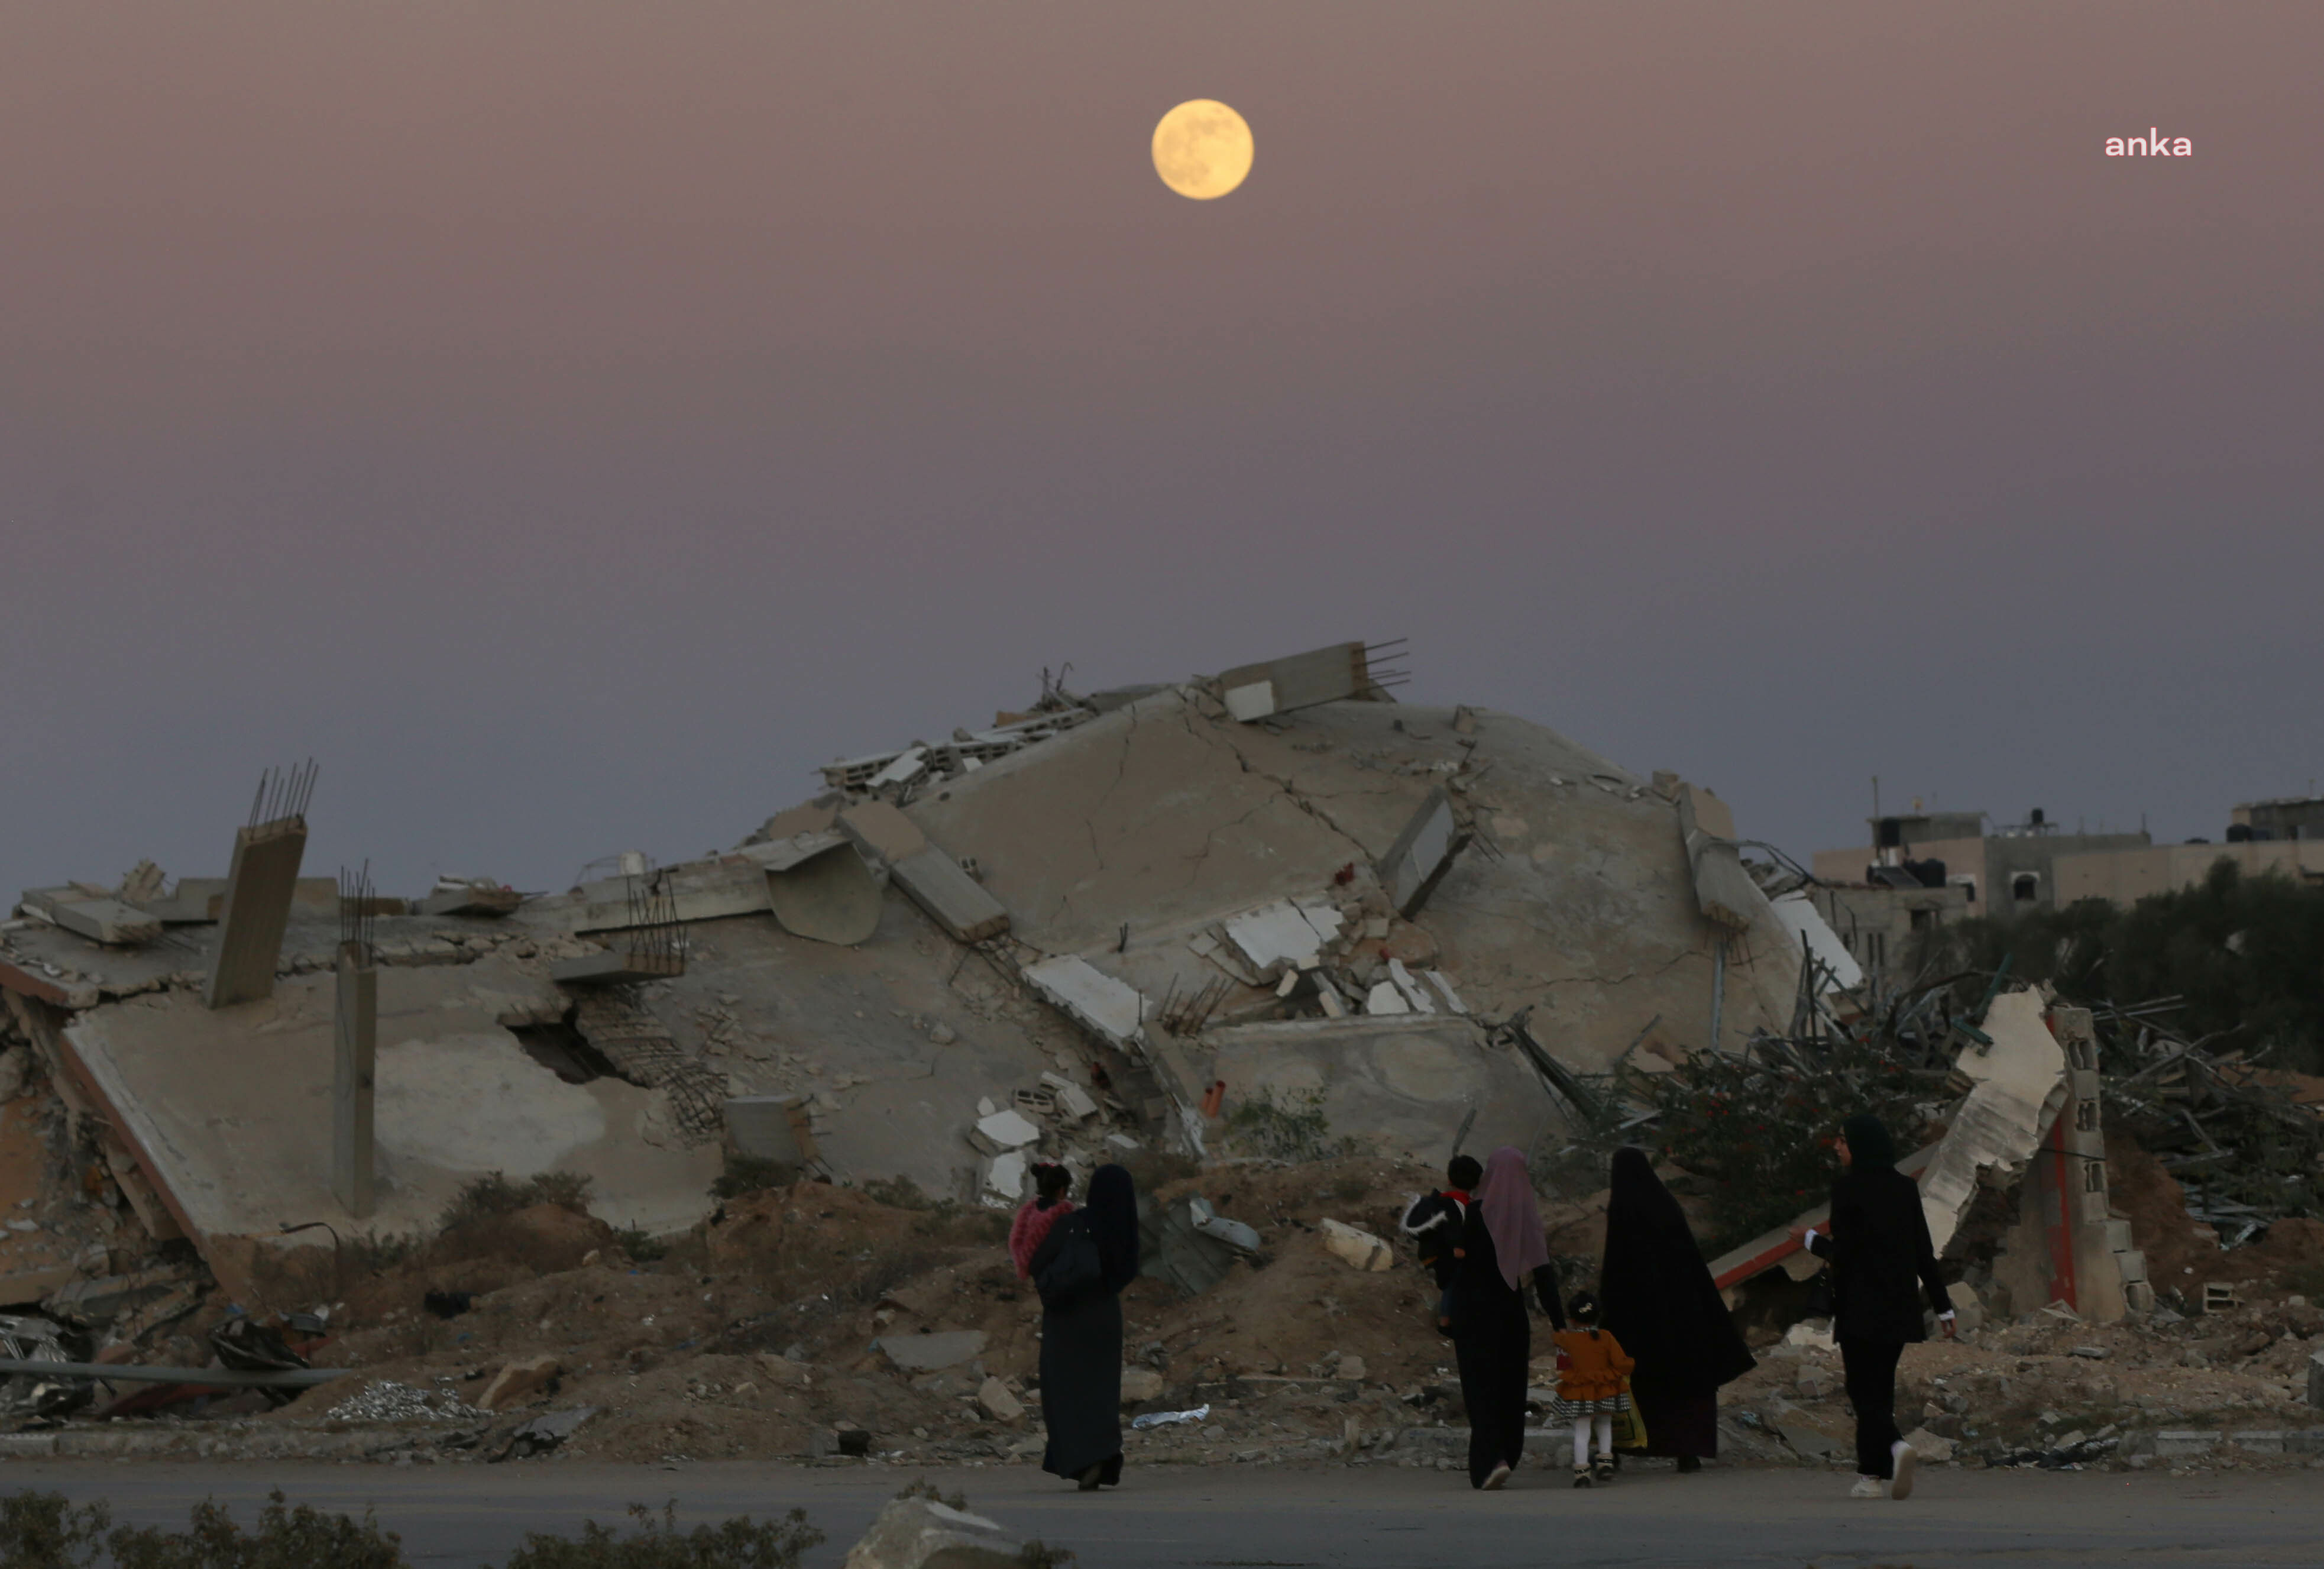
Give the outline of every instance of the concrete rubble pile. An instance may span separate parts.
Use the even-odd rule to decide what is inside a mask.
[[[1037,1161],[1135,1166],[1148,1242],[1124,1394],[1148,1457],[1444,1464],[1459,1411],[1396,1222],[1453,1148],[1561,1151],[1643,1127],[1622,1075],[1640,1064],[1789,1050],[1858,1011],[1809,928],[1749,873],[1727,807],[1674,774],[1638,777],[1524,719],[1393,702],[1380,647],[1348,642],[1178,683],[1078,695],[1045,678],[1038,703],[980,728],[828,765],[815,797],[775,813],[730,852],[666,865],[624,852],[548,895],[464,873],[408,900],[302,872],[312,769],[269,778],[221,877],[177,879],[143,862],[119,882],[27,891],[0,929],[0,1312],[17,1315],[22,1360],[145,1370],[153,1380],[13,1376],[22,1453],[106,1453],[88,1419],[104,1410],[119,1452],[497,1459],[787,1454],[833,1465],[1038,1456],[1038,1306],[996,1244]],[[2058,1294],[2044,1174],[2107,1159],[2071,1011],[2029,992],[1998,992],[1970,1038],[1930,1023],[1957,1109],[1921,1168],[1942,1232],[1997,1191],[2032,1196],[2010,1239],[1978,1222],[1970,1292],[1999,1319],[2065,1304],[2091,1332],[2151,1334],[2160,1303],[2104,1194],[2068,1195],[2076,1291]],[[279,1338],[284,1360],[237,1369],[210,1332],[239,1317]],[[1732,1286],[1785,1265],[1754,1254]]]

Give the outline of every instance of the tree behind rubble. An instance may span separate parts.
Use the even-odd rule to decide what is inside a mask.
[[[2087,1006],[2129,1006],[2158,998],[2183,999],[2170,1019],[2174,1034],[2257,1056],[2265,1049],[2270,1066],[2310,1073],[2324,1071],[2324,885],[2298,883],[2278,873],[2248,878],[2236,863],[2222,858],[2197,887],[2148,896],[2126,911],[2100,900],[2030,912],[2010,921],[1974,920],[1948,928],[1948,958],[1958,969],[1989,974],[2007,956],[2015,977],[2052,983],[2068,1001]],[[1963,996],[1982,983],[1974,979],[1959,983]]]

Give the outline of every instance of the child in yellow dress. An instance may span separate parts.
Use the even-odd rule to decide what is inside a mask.
[[[1636,1364],[1610,1333],[1598,1327],[1600,1307],[1594,1296],[1585,1291],[1573,1297],[1567,1312],[1572,1327],[1553,1335],[1557,1349],[1558,1396],[1552,1408],[1554,1417],[1572,1422],[1575,1488],[1584,1488],[1610,1481],[1614,1474],[1612,1425],[1614,1416],[1630,1408],[1625,1380]]]

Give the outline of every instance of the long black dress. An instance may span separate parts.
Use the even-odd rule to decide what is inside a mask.
[[[1646,1431],[1648,1454],[1694,1459],[1714,1458],[1717,1452],[1717,1390],[1757,1365],[1699,1251],[1682,1208],[1657,1177],[1644,1151],[1625,1148],[1613,1159],[1605,1250],[1599,1289],[1603,1324],[1637,1363],[1632,1377],[1633,1399]]]
[[[1447,1298],[1464,1403],[1471,1428],[1469,1468],[1472,1487],[1480,1487],[1498,1465],[1516,1466],[1522,1457],[1530,1359],[1530,1324],[1523,1295],[1504,1280],[1481,1204],[1474,1204],[1465,1216],[1457,1245],[1464,1255],[1453,1260]],[[1565,1323],[1554,1267],[1546,1264],[1533,1271],[1536,1292],[1554,1326],[1562,1329]]]
[[[1939,1316],[1952,1309],[1915,1181],[1885,1162],[1860,1158],[1833,1185],[1829,1233],[1817,1233],[1811,1249],[1831,1262],[1834,1306],[1833,1332],[1842,1353],[1844,1379],[1856,1417],[1858,1474],[1887,1480],[1894,1476],[1893,1447],[1902,1437],[1894,1416],[1895,1373],[1904,1345],[1925,1340],[1922,1303]],[[1850,1145],[1871,1143],[1850,1121]]]
[[[1120,1415],[1124,1323],[1119,1293],[1138,1273],[1138,1245],[1134,1197],[1126,1170],[1107,1166],[1093,1176],[1087,1206],[1056,1224],[1033,1256],[1030,1273],[1037,1281],[1072,1229],[1085,1227],[1098,1243],[1105,1277],[1100,1286],[1060,1310],[1045,1306],[1039,1363],[1040,1396],[1047,1438],[1043,1468],[1053,1474],[1078,1479],[1093,1466],[1099,1466],[1101,1483],[1117,1485],[1121,1475],[1123,1439]]]

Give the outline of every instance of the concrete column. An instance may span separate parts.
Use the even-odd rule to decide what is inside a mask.
[[[205,1005],[212,1010],[271,996],[308,833],[302,817],[285,817],[238,830],[220,918],[219,938],[205,992]]]
[[[333,1190],[350,1215],[365,1220],[374,1213],[374,1131],[377,997],[377,971],[362,944],[342,943],[337,959],[333,1112]]]

